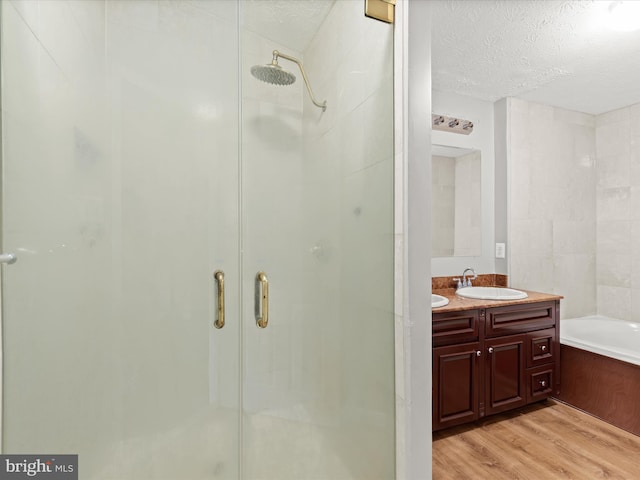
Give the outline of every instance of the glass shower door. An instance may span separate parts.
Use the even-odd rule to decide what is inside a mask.
[[[3,416],[3,453],[79,453],[82,479],[292,479],[373,480],[394,478],[394,437],[392,53],[393,27],[364,17],[361,2],[254,2],[230,0],[175,2],[136,0],[2,2],[2,250],[18,255],[17,264],[2,266]],[[252,65],[269,63],[274,48],[302,60],[317,97],[328,102],[324,113],[310,102],[296,64],[282,62],[299,80],[287,88],[260,83],[248,73]],[[224,271],[225,326],[217,330],[220,293],[215,271]],[[316,16],[313,28],[271,18],[283,8],[290,19]],[[269,325],[256,323],[269,310]]]
[[[199,2],[24,2],[2,1],[2,247],[18,256],[16,264],[3,266],[3,420],[3,453],[79,454],[81,479],[239,479],[240,437],[240,320],[238,121],[238,51],[237,2]],[[218,293],[213,275],[215,270],[225,271],[225,328],[215,329]],[[220,62],[229,67],[225,75],[218,74]]]
[[[278,2],[283,19],[276,30],[261,22],[272,17],[268,2],[242,2],[241,7],[242,152],[241,161],[242,194],[243,370],[243,478],[266,480],[387,480],[395,477],[395,432],[393,276],[393,89],[392,76],[393,26],[364,17],[362,2],[341,1],[304,7],[304,1]],[[281,57],[278,64],[298,78],[291,86],[265,84],[251,74],[251,66],[270,63],[273,49],[301,60],[318,102],[328,102],[325,113],[311,102],[298,65]],[[256,322],[264,313],[262,282],[255,279],[259,271],[267,274],[269,324],[263,329]]]

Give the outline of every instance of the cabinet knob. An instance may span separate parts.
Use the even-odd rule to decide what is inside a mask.
[[[493,347],[489,347],[488,350],[489,353],[493,353]]]
[[[480,357],[481,355],[481,351],[479,350],[477,351],[476,352],[476,356]]]
[[[541,382],[540,380],[540,384],[542,387],[546,387],[546,382],[547,381],[543,380]]]
[[[542,345],[541,347],[541,351],[544,351],[542,352],[546,351],[546,345]]]

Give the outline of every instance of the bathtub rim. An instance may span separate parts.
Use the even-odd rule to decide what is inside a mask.
[[[589,341],[565,334],[562,327],[563,323],[570,322],[576,322],[588,320],[595,320],[605,322],[616,322],[628,324],[636,322],[609,317],[602,315],[590,315],[582,317],[570,318],[560,320],[560,341],[561,345],[565,345],[584,350],[597,354],[616,359],[628,363],[640,366],[640,352],[634,352],[624,349],[607,345],[599,345]]]

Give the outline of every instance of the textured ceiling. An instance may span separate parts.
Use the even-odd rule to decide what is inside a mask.
[[[432,73],[434,90],[454,93],[492,101],[511,96],[587,113],[598,114],[640,102],[640,32],[618,32],[608,29],[603,22],[610,1],[509,0],[505,1],[433,0],[432,43]]]

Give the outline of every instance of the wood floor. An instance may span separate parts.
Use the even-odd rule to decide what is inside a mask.
[[[472,426],[455,427],[433,434],[433,480],[480,480],[484,479],[499,480],[538,480],[571,479],[579,480],[612,479],[631,480],[640,479],[640,437],[619,429],[553,399],[517,411],[488,418]]]

